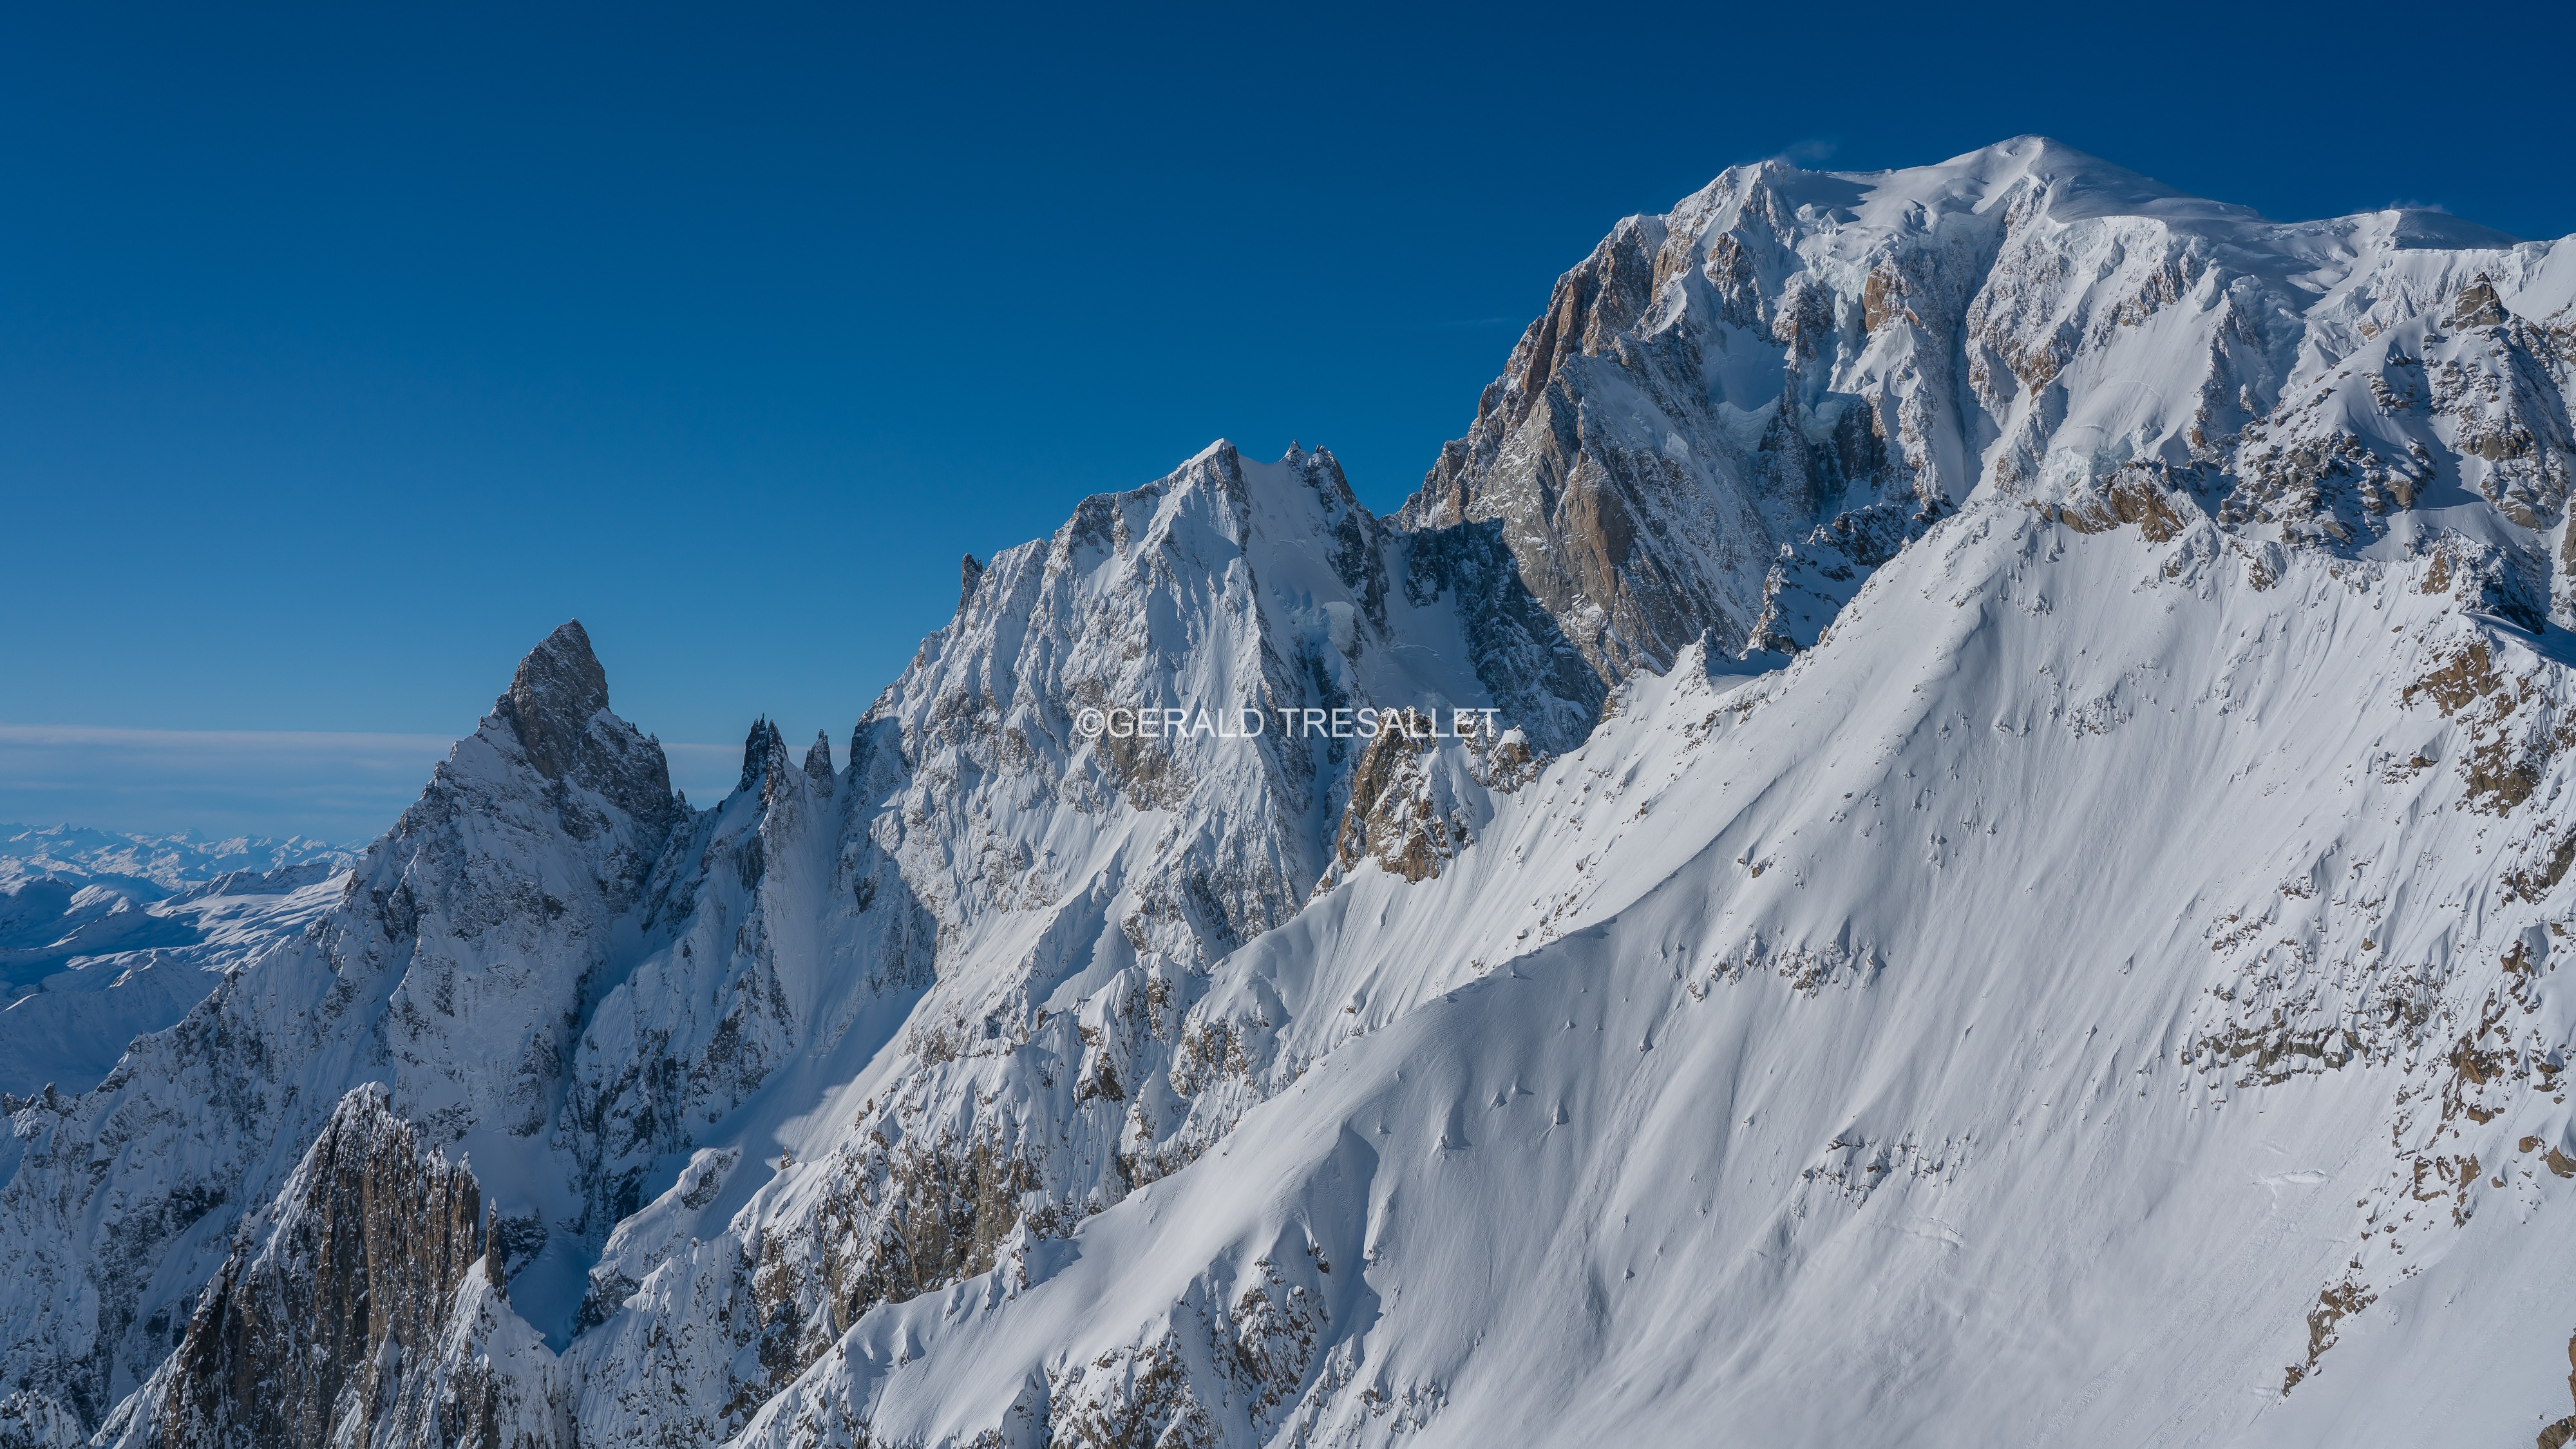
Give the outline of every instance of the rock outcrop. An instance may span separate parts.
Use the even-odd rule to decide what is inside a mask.
[[[508,1309],[491,1221],[471,1171],[428,1147],[381,1087],[368,1086],[345,1097],[276,1200],[248,1223],[216,1279],[205,1287],[177,1350],[104,1436],[109,1444],[164,1449],[312,1449],[361,1445],[385,1449],[566,1449],[573,1443],[568,1386],[534,1333]]]

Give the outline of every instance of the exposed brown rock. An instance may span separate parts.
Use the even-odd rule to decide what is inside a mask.
[[[2500,325],[2507,315],[2490,280],[2483,273],[2462,290],[2454,304],[2452,321],[2454,326],[2464,328]]]
[[[591,716],[608,708],[608,690],[603,670],[578,619],[563,624],[521,659],[508,690],[497,700],[494,712],[511,725],[533,765],[550,778],[563,779],[571,768]]]
[[[1411,883],[1437,876],[1441,860],[1455,851],[1455,842],[1421,779],[1421,758],[1427,741],[1416,741],[1397,729],[1379,732],[1363,752],[1355,770],[1350,799],[1337,834],[1335,859],[1344,873],[1368,858]]]
[[[2562,1449],[2576,1438],[2576,1415],[2570,1415],[2551,1424],[2542,1430],[2536,1439],[2537,1449]],[[2571,1365],[2569,1380],[2571,1397],[2576,1397],[2576,1337],[2571,1337],[2568,1348]]]
[[[368,1085],[346,1097],[256,1231],[246,1232],[201,1301],[147,1408],[150,1443],[165,1449],[256,1446],[260,1449],[316,1449],[347,1444],[530,1449],[562,1441],[502,1434],[504,1390],[486,1374],[442,1374],[449,1392],[426,1397],[404,1379],[432,1372],[470,1274],[481,1273],[477,1304],[502,1300],[478,1184],[468,1169],[427,1148],[415,1126],[393,1114],[384,1088]],[[456,1393],[470,1378],[480,1392]],[[134,1444],[137,1424],[117,1442]]]
[[[613,719],[599,720],[609,710],[608,682],[582,625],[575,619],[560,626],[520,661],[508,690],[495,702],[494,714],[509,726],[531,765],[549,780],[594,791],[633,817],[664,830],[678,817],[664,752],[651,740],[638,741]]]

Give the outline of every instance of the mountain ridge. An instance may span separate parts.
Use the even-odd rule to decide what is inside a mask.
[[[1385,520],[1362,508],[1328,451],[1255,463],[1222,439],[1146,487],[1084,499],[1055,534],[963,568],[958,609],[853,728],[844,764],[755,723],[736,792],[703,811],[676,799],[658,745],[619,719],[578,622],[554,633],[324,911],[231,962],[222,987],[83,1095],[16,1099],[0,1185],[1,1442],[211,1443],[252,1408],[176,1366],[222,1275],[311,1269],[337,1240],[300,1229],[328,1136],[402,1182],[470,1153],[481,1274],[445,1275],[366,1351],[435,1355],[348,1432],[391,1444],[1284,1443],[1681,1441],[1719,1415],[1764,1441],[2145,1442],[2170,1431],[2262,1443],[2537,1431],[2562,1411],[2565,1323],[2538,1292],[2477,1318],[2449,1308],[2464,1284],[2576,1282],[2546,1230],[2576,1139],[2558,1084],[2576,1022],[2553,977],[2576,833],[2566,820],[2576,251],[2379,214],[2277,225],[2028,136],[1930,167],[1862,175],[1735,167],[1661,217],[1627,219],[1567,275],[1416,496]],[[1251,712],[1276,733],[1092,729],[1119,711]],[[1375,709],[1490,714],[1494,733],[1336,729]],[[451,1389],[496,1407],[485,1428],[421,1408]]]

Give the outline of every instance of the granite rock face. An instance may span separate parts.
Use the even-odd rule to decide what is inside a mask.
[[[563,779],[575,764],[592,716],[608,708],[607,682],[583,626],[575,619],[559,627],[521,659],[508,690],[496,703],[493,713],[512,728],[532,764],[548,778]]]
[[[510,728],[530,765],[548,780],[595,792],[646,827],[667,829],[677,818],[666,759],[659,748],[610,715],[607,680],[581,624],[575,619],[559,627],[520,661],[508,690],[495,703],[492,715]]]

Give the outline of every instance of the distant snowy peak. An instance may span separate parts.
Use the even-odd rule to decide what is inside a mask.
[[[1732,169],[1664,216],[1628,218],[1564,278],[1481,401],[1469,436],[1449,445],[1400,519],[1411,528],[1499,520],[1521,575],[1605,680],[1663,666],[1704,631],[1725,651],[1810,646],[1868,572],[1977,490],[2096,507],[2116,481],[2199,494],[2225,525],[2352,550],[2395,532],[2407,548],[2428,537],[2392,514],[2478,504],[2425,522],[2479,541],[2494,572],[2526,576],[2525,593],[2565,619],[2563,385],[2576,344],[2576,250],[2524,242],[2432,212],[2384,211],[2319,222],[2276,224],[2245,208],[2197,199],[2042,137],[2021,137],[1930,167],[1873,173],[1811,172],[1777,161]],[[2365,355],[2384,333],[2504,327],[2438,385],[2355,382],[2379,417],[2415,402],[2420,422],[2390,425],[2321,404],[2329,379],[2387,367]]]
[[[2145,176],[2046,137],[2026,134],[1932,165],[1868,172],[1809,171],[1777,159],[1731,168],[1676,207],[1671,218],[1680,225],[1746,205],[1786,208],[1793,216],[1859,235],[1936,230],[1944,220],[1987,213],[2020,205],[2064,223],[2111,215],[2151,217],[2178,225],[2265,224],[2251,208],[2190,196]]]

